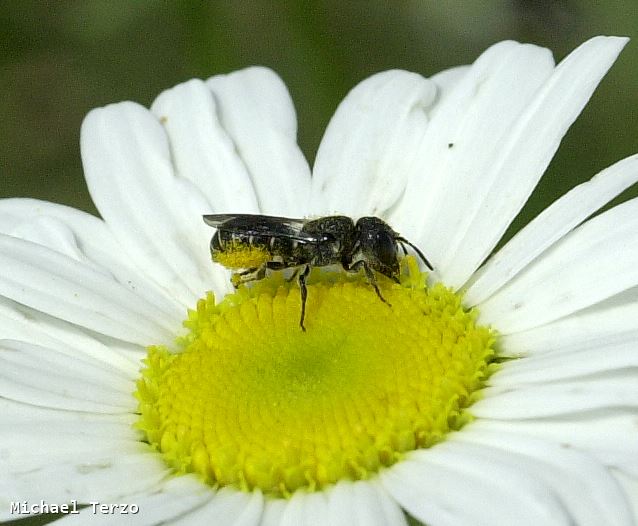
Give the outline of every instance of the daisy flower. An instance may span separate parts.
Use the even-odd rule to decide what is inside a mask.
[[[323,138],[312,173],[296,143],[296,116],[286,87],[272,71],[259,67],[181,84],[161,94],[149,110],[129,101],[91,111],[82,126],[81,147],[87,183],[101,218],[55,204],[27,199],[0,201],[0,362],[0,516],[5,520],[69,503],[77,513],[60,514],[62,524],[110,521],[129,524],[310,525],[404,525],[415,519],[431,526],[517,524],[635,525],[638,490],[638,302],[638,199],[589,217],[638,179],[638,156],[622,160],[559,198],[491,257],[492,251],[537,184],[567,130],[627,41],[597,36],[556,65],[547,49],[507,41],[492,46],[471,65],[444,71],[428,79],[411,72],[389,71],[373,75],[354,88],[340,105]],[[209,242],[214,230],[204,224],[202,214],[243,213],[305,218],[336,214],[379,217],[426,254],[435,269],[427,274],[412,255],[403,258],[400,284],[377,275],[382,302],[365,276],[329,267],[314,269],[309,278],[305,331],[299,330],[300,287],[278,272],[233,291],[228,270],[210,261]]]

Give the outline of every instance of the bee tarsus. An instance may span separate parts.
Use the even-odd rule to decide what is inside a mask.
[[[301,309],[300,326],[303,331],[306,332],[306,329],[304,325],[306,303],[307,297],[307,292],[306,279],[310,272],[310,265],[305,265],[303,272],[300,273],[298,277],[298,282],[300,287],[301,301]]]
[[[344,267],[346,271],[355,273],[359,272],[360,268],[363,268],[367,278],[370,284],[371,284],[380,300],[385,303],[391,308],[391,305],[382,295],[379,289],[374,273],[370,267],[365,260],[360,260],[347,267],[349,268]],[[396,278],[397,283],[398,282],[398,278]]]

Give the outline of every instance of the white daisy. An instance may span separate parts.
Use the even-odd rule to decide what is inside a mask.
[[[506,41],[490,48],[471,66],[447,70],[428,79],[402,70],[378,73],[354,88],[339,107],[320,146],[311,177],[309,168],[297,146],[295,109],[281,80],[266,68],[251,68],[205,81],[192,80],[160,94],[150,110],[128,101],[92,111],[82,125],[82,155],[87,182],[102,219],[55,204],[19,198],[0,201],[0,518],[16,519],[16,505],[96,503],[110,507],[115,518],[94,504],[60,520],[85,524],[87,520],[129,524],[406,525],[405,512],[428,525],[537,524],[629,525],[635,523],[638,497],[638,199],[587,219],[638,178],[638,156],[629,157],[575,188],[549,207],[492,257],[488,257],[540,179],[568,127],[571,125],[627,40],[598,36],[579,47],[556,67],[549,50]],[[213,231],[202,222],[202,213],[251,213],[300,217],[339,213],[359,217],[374,214],[386,221],[424,252],[436,267],[425,286],[425,275],[407,258],[409,270],[399,286],[379,276],[379,285],[393,307],[381,303],[365,279],[343,273],[316,272],[309,287],[306,334],[299,329],[299,289],[276,274],[233,293],[227,270],[212,264],[207,246]]]

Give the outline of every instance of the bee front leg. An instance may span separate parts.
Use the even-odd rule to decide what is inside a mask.
[[[239,285],[250,279],[250,275],[255,273],[259,269],[256,267],[252,268],[239,272],[233,273],[231,277],[231,282],[236,290],[239,286]]]
[[[370,267],[365,260],[360,260],[349,266],[343,265],[346,271],[351,272],[358,272],[362,267],[369,282],[373,287],[376,293],[380,300],[386,304],[391,307],[391,305],[381,294],[375,277],[374,272]]]
[[[231,281],[236,288],[241,284],[243,284],[264,279],[266,275],[266,270],[283,270],[288,268],[285,263],[273,261],[267,261],[259,267],[253,267],[237,273],[232,276]]]
[[[265,264],[258,267],[251,268],[234,274],[231,278],[231,282],[236,289],[239,285],[254,281],[263,279],[267,268]]]
[[[300,289],[301,297],[301,309],[300,326],[303,331],[306,332],[304,325],[305,312],[307,293],[306,279],[310,272],[310,266],[306,265],[304,269],[298,277],[298,281]]]

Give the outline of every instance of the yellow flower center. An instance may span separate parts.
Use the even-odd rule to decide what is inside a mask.
[[[151,347],[136,393],[141,415],[137,426],[145,432],[148,441],[177,472],[196,472],[206,483],[233,486],[247,491],[257,487],[269,494],[287,496],[301,487],[314,491],[342,479],[364,479],[401,459],[407,451],[428,447],[444,439],[448,432],[459,429],[471,418],[467,410],[493,369],[493,331],[475,324],[476,313],[462,308],[461,298],[440,284],[428,288],[412,257],[407,259],[410,270],[399,285],[379,276],[379,289],[391,306],[381,301],[364,278],[316,270],[310,275],[304,333],[299,326],[301,304],[298,286],[275,275],[229,295],[217,305],[212,294],[200,300],[185,323],[190,333],[178,341],[180,352],[174,353],[163,347]]]

